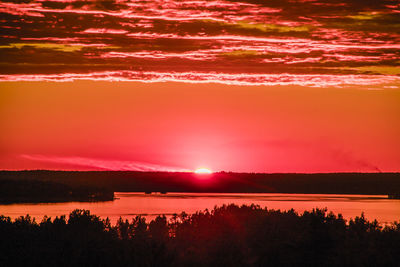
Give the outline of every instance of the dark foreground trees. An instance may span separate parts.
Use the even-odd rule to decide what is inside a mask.
[[[161,216],[148,223],[139,216],[129,222],[121,219],[113,227],[108,220],[103,220],[85,210],[74,210],[67,220],[65,216],[56,219],[45,218],[38,224],[28,216],[22,217],[13,221],[7,217],[0,217],[0,266],[400,266],[400,223],[383,228],[375,222],[369,222],[362,216],[346,223],[342,217],[318,209],[299,215],[293,211],[284,212],[262,209],[257,206],[241,206],[229,205],[191,215],[182,214],[169,220]]]

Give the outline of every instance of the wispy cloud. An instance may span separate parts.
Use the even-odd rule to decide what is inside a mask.
[[[24,154],[19,156],[29,160],[50,163],[54,163],[70,165],[83,167],[88,167],[102,170],[123,171],[155,171],[178,172],[186,172],[191,170],[180,168],[167,166],[135,161],[126,161],[114,160],[98,159],[82,157],[62,157],[58,156],[38,155],[30,155]]]

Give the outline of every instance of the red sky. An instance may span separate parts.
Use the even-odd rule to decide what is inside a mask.
[[[342,89],[334,87],[320,88],[296,86],[236,86],[211,83],[201,84],[173,83],[109,82],[76,81],[72,82],[5,82],[1,84],[1,122],[2,126],[0,164],[1,169],[109,169],[154,170],[192,170],[203,165],[214,170],[257,172],[319,172],[342,171],[398,171],[400,167],[400,126],[398,122],[400,111],[400,90],[381,89],[371,90],[357,86]]]
[[[215,170],[257,172],[287,172],[400,171],[400,6],[398,0],[273,0],[267,1],[251,0],[237,1],[217,0],[177,1],[173,0],[101,1],[49,0],[22,1],[0,1],[0,169],[101,169],[124,170],[192,170],[201,166]]]

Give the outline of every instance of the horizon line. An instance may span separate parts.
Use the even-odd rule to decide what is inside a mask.
[[[353,171],[344,171],[334,172],[336,171],[328,172],[248,172],[244,171],[242,172],[230,171],[226,171],[223,170],[219,171],[214,171],[210,174],[227,174],[225,173],[232,174],[266,174],[270,175],[275,174],[311,174],[309,175],[316,174],[400,174],[400,171],[367,171],[363,172]],[[195,171],[151,171],[129,170],[65,170],[59,169],[55,170],[47,169],[27,169],[13,170],[1,169],[0,172],[29,172],[36,171],[59,172],[116,172],[121,172],[144,173],[175,173],[184,174],[188,173],[195,174]]]

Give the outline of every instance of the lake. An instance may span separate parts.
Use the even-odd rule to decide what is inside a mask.
[[[351,195],[317,194],[285,194],[257,193],[253,194],[245,193],[179,193],[155,194],[116,192],[114,201],[102,202],[76,202],[56,203],[14,204],[0,205],[0,214],[14,218],[28,214],[40,221],[44,215],[53,217],[68,214],[74,209],[89,209],[92,213],[104,218],[109,217],[112,223],[116,222],[119,217],[130,219],[138,215],[144,216],[150,220],[161,214],[171,217],[175,213],[180,213],[184,211],[189,214],[200,210],[211,209],[215,206],[226,204],[249,205],[253,203],[271,209],[288,210],[292,208],[301,213],[306,210],[310,210],[314,208],[326,208],[336,214],[341,213],[346,220],[358,216],[363,212],[368,220],[377,219],[379,223],[386,224],[400,220],[400,200],[388,199],[386,195]]]

